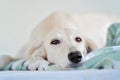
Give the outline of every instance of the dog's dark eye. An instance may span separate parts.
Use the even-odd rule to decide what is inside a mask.
[[[76,37],[75,40],[77,42],[81,42],[83,40],[79,37]]]
[[[52,39],[51,44],[54,45],[60,44],[60,40],[56,39],[54,40],[53,41]]]

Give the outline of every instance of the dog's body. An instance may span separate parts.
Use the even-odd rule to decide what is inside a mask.
[[[110,17],[102,15],[101,16],[93,15],[81,15],[75,14],[57,13],[53,13],[53,14],[47,17],[47,19],[46,19],[35,28],[32,33],[29,40],[20,51],[15,58],[18,59],[25,59],[27,60],[29,64],[28,66],[30,70],[34,70],[37,68],[41,69],[43,68],[45,69],[49,63],[54,63],[62,67],[67,68],[77,66],[81,65],[80,64],[84,59],[87,54],[92,51],[96,49],[104,47],[106,42],[106,37],[108,26],[114,21],[118,19],[114,18],[113,17],[110,21]],[[97,22],[92,22],[95,21]],[[1,69],[1,65],[0,67]]]

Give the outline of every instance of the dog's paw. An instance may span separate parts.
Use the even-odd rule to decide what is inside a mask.
[[[49,62],[44,60],[37,60],[37,61],[30,63],[31,62],[27,62],[28,70],[33,71],[37,70],[42,71],[43,71],[47,70]]]
[[[45,61],[40,61],[40,64],[37,70],[38,70],[42,71],[40,70],[44,71],[47,70],[49,62]]]

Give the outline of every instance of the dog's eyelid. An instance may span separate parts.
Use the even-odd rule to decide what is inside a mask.
[[[79,37],[76,37],[75,40],[77,42],[81,42],[83,40]]]
[[[53,39],[50,43],[52,45],[56,45],[61,43],[61,41],[57,39]]]

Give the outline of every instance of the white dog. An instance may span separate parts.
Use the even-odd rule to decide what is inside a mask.
[[[53,63],[60,66],[60,67],[67,68],[72,68],[80,65],[84,59],[87,54],[92,51],[96,49],[104,47],[104,46],[106,42],[106,36],[108,27],[112,22],[113,18],[110,17],[105,15],[100,15],[92,14],[94,15],[89,14],[83,15],[76,14],[58,13],[54,13],[49,16],[41,23],[34,29],[31,35],[29,40],[24,46],[14,59],[21,59],[26,59],[28,63],[28,66],[29,70],[34,70],[38,69],[40,70],[44,68],[45,69],[46,69],[49,63]],[[12,60],[13,60],[13,58],[12,58],[8,56],[1,56],[3,60],[0,60],[0,68],[1,68],[6,64]],[[116,19],[115,17],[114,20]]]

